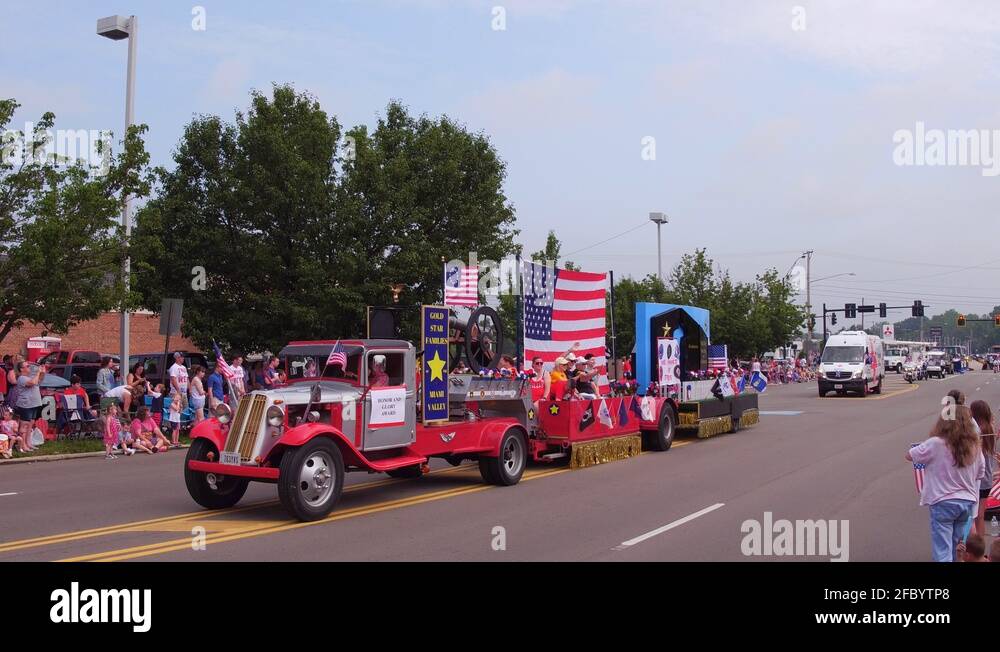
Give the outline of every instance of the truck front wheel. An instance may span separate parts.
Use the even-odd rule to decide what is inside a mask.
[[[344,467],[342,454],[335,443],[324,437],[318,437],[297,448],[286,451],[281,460],[279,473],[278,490],[281,503],[290,514],[303,521],[313,521],[323,518],[332,511],[342,493],[344,478]]]
[[[510,428],[505,433],[501,441],[498,457],[479,457],[480,474],[486,483],[504,486],[509,486],[518,483],[525,469],[527,456],[527,448],[524,436],[519,428]]]
[[[186,488],[195,502],[208,509],[220,509],[233,506],[242,498],[246,491],[249,483],[247,479],[231,476],[219,475],[194,471],[187,467],[190,460],[207,461],[209,452],[218,455],[215,445],[206,439],[198,437],[194,439],[189,447],[185,462],[184,476]]]

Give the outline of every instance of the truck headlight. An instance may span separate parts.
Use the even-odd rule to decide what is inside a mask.
[[[231,420],[232,414],[231,408],[226,403],[219,403],[214,410],[214,417],[222,424],[226,424]]]
[[[283,426],[285,414],[282,408],[275,405],[273,405],[267,409],[266,417],[268,424],[273,427]]]

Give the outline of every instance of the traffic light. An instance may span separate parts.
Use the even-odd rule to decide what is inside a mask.
[[[857,315],[856,304],[852,303],[845,303],[845,319],[851,319],[856,318]]]
[[[807,322],[808,324],[808,330],[812,331],[813,330],[815,329],[815,316],[811,315],[810,315]],[[1000,322],[997,323],[1000,324]]]
[[[836,313],[833,313],[831,317],[831,323],[832,325],[836,325],[837,323],[837,317]]]
[[[960,327],[965,327],[966,325],[966,318],[964,314],[960,314],[957,318],[957,326]]]
[[[1000,314],[996,314],[998,315],[994,315],[994,321],[995,327],[1000,327]]]
[[[879,304],[879,314],[880,318],[886,318],[887,316],[887,304],[883,302]]]
[[[915,300],[911,309],[911,316],[916,317],[924,317],[924,311],[921,300]]]

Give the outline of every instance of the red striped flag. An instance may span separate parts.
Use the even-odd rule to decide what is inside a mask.
[[[524,365],[528,369],[532,358],[539,355],[550,369],[555,359],[567,351],[576,342],[580,343],[574,354],[579,357],[592,353],[599,374],[595,379],[600,392],[605,395],[608,391],[605,311],[607,274],[567,270],[525,261],[522,270],[524,301]]]
[[[479,273],[478,266],[464,266],[452,264],[444,264],[444,305],[478,306],[478,289]]]

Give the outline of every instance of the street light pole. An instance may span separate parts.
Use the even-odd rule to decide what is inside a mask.
[[[135,68],[138,26],[137,16],[132,15],[127,18],[117,15],[97,20],[97,34],[113,40],[128,39],[125,120],[125,136],[134,122],[134,102]],[[130,316],[126,302],[130,291],[130,255],[126,255],[122,268],[125,297],[122,308],[120,327],[120,372],[123,383],[126,376],[129,363],[130,333]],[[124,196],[121,220],[126,246],[130,243],[132,196]]]
[[[660,229],[661,225],[669,222],[668,218],[663,212],[649,212],[649,219],[657,224],[657,239],[658,261],[658,277],[662,285],[663,282],[662,273],[662,261],[661,238],[661,234]]]
[[[811,256],[814,250],[808,250],[805,254],[807,261],[807,268],[806,272],[807,280],[807,299],[806,303],[808,332],[806,343],[806,353],[811,352],[812,342],[814,335],[814,321],[811,310]]]

